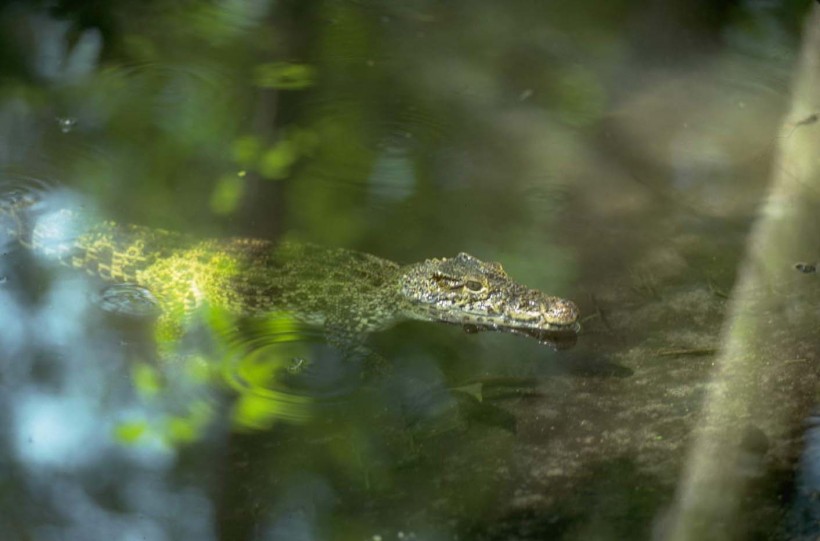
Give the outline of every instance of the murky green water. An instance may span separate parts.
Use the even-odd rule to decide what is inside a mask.
[[[260,322],[199,309],[180,334],[155,330],[156,298],[147,289],[111,284],[40,258],[6,235],[0,260],[0,538],[12,540],[421,540],[664,539],[713,375],[733,286],[773,168],[772,157],[780,139],[816,128],[810,116],[785,119],[808,2],[706,2],[276,1],[13,3],[0,7],[0,202],[47,193],[51,204],[98,218],[183,232],[197,239],[238,236],[355,249],[403,264],[465,252],[502,265],[516,281],[579,304],[583,327],[574,348],[556,350],[529,338],[420,321],[400,323],[347,350],[325,332],[280,312]],[[815,432],[801,458],[786,444],[805,429],[806,410],[784,432],[749,420],[738,468],[750,479],[747,517],[736,522],[738,538],[814,539],[817,535]],[[811,320],[816,274],[793,271],[783,285],[802,325]],[[771,395],[772,403],[815,401],[809,367],[805,387],[787,381],[792,396]],[[817,251],[776,264],[817,261]],[[793,362],[810,359],[811,339]]]

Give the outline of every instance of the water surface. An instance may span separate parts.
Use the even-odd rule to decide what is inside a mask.
[[[401,263],[465,253],[502,264],[516,281],[577,302],[584,327],[575,348],[558,351],[522,337],[421,322],[404,323],[369,338],[371,357],[340,352],[324,335],[282,314],[263,327],[205,315],[166,352],[153,337],[151,291],[116,287],[39,259],[8,238],[0,259],[0,454],[3,464],[0,526],[8,539],[66,540],[139,539],[151,540],[646,539],[663,535],[712,374],[736,274],[768,183],[785,113],[809,2],[487,2],[392,2],[331,0],[323,2],[103,3],[92,6],[15,3],[0,9],[0,155],[6,198],[37,191],[57,194],[89,215],[208,237],[244,236],[356,249]],[[815,536],[811,448],[797,468],[762,469],[759,492],[781,494],[783,503],[763,504],[748,534],[787,538]],[[753,425],[747,444],[754,468],[781,442]],[[816,289],[816,274],[793,272],[788,299]],[[784,119],[795,130],[817,129],[806,117]],[[815,263],[817,250],[798,259]]]

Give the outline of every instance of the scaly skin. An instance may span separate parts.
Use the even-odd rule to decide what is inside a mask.
[[[464,253],[452,258],[434,259],[404,266],[361,252],[285,243],[278,246],[264,240],[242,238],[198,240],[186,235],[138,226],[90,221],[71,209],[39,210],[30,200],[0,203],[0,215],[5,230],[36,253],[112,282],[137,284],[153,292],[165,319],[180,320],[203,303],[237,316],[259,316],[274,312],[287,312],[300,321],[357,336],[383,329],[401,320],[412,319],[460,324],[471,330],[495,330],[528,335],[548,343],[555,343],[554,335],[574,335],[578,329],[578,310],[572,302],[545,294],[514,282],[498,263],[486,263]]]

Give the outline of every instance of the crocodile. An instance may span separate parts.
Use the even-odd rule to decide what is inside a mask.
[[[30,194],[12,193],[0,199],[0,226],[10,237],[42,257],[113,283],[134,284],[150,291],[158,306],[159,317],[167,321],[181,321],[200,306],[212,306],[243,318],[285,312],[297,320],[338,335],[361,336],[385,329],[402,320],[424,320],[461,325],[469,332],[489,330],[527,335],[556,348],[571,344],[579,328],[579,310],[573,302],[524,286],[512,280],[499,263],[483,261],[466,253],[403,265],[369,254],[346,249],[249,238],[199,239],[187,234],[90,218],[77,209],[56,206]]]

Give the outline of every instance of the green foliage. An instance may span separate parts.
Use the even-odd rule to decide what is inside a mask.
[[[149,429],[148,424],[143,421],[136,421],[132,422],[125,422],[121,423],[116,426],[114,435],[116,440],[125,445],[133,445],[145,435]]]
[[[283,179],[289,175],[290,169],[298,157],[298,147],[291,140],[283,139],[262,154],[258,166],[259,173],[265,178],[275,180]]]
[[[236,211],[238,207],[245,190],[245,182],[244,175],[224,175],[218,179],[211,196],[210,204],[212,211],[216,214],[224,215],[231,214]]]
[[[160,392],[163,387],[162,382],[162,377],[155,367],[151,366],[146,363],[141,362],[133,364],[132,371],[132,379],[137,390],[141,394],[147,397],[155,396]]]
[[[315,69],[309,65],[279,62],[258,65],[254,70],[252,78],[254,84],[259,87],[264,88],[271,88],[283,90],[299,90],[307,88],[311,86],[315,83]]]
[[[176,445],[190,443],[197,441],[205,428],[212,419],[213,415],[212,407],[207,402],[201,401],[195,401],[189,405],[189,409],[186,415],[170,416],[165,422],[165,428],[164,435],[171,445]]]
[[[247,168],[252,167],[256,162],[263,149],[263,144],[259,137],[253,135],[239,136],[233,143],[232,148],[232,158],[240,167]]]
[[[239,351],[223,362],[225,381],[239,394],[233,410],[233,425],[241,429],[262,429],[271,427],[277,420],[286,420],[292,422],[307,422],[312,416],[312,398],[282,387],[281,379],[287,372],[294,373],[304,369],[304,364],[310,362],[311,350],[289,318],[279,318],[270,326],[271,334],[264,337],[267,344],[244,351]]]

